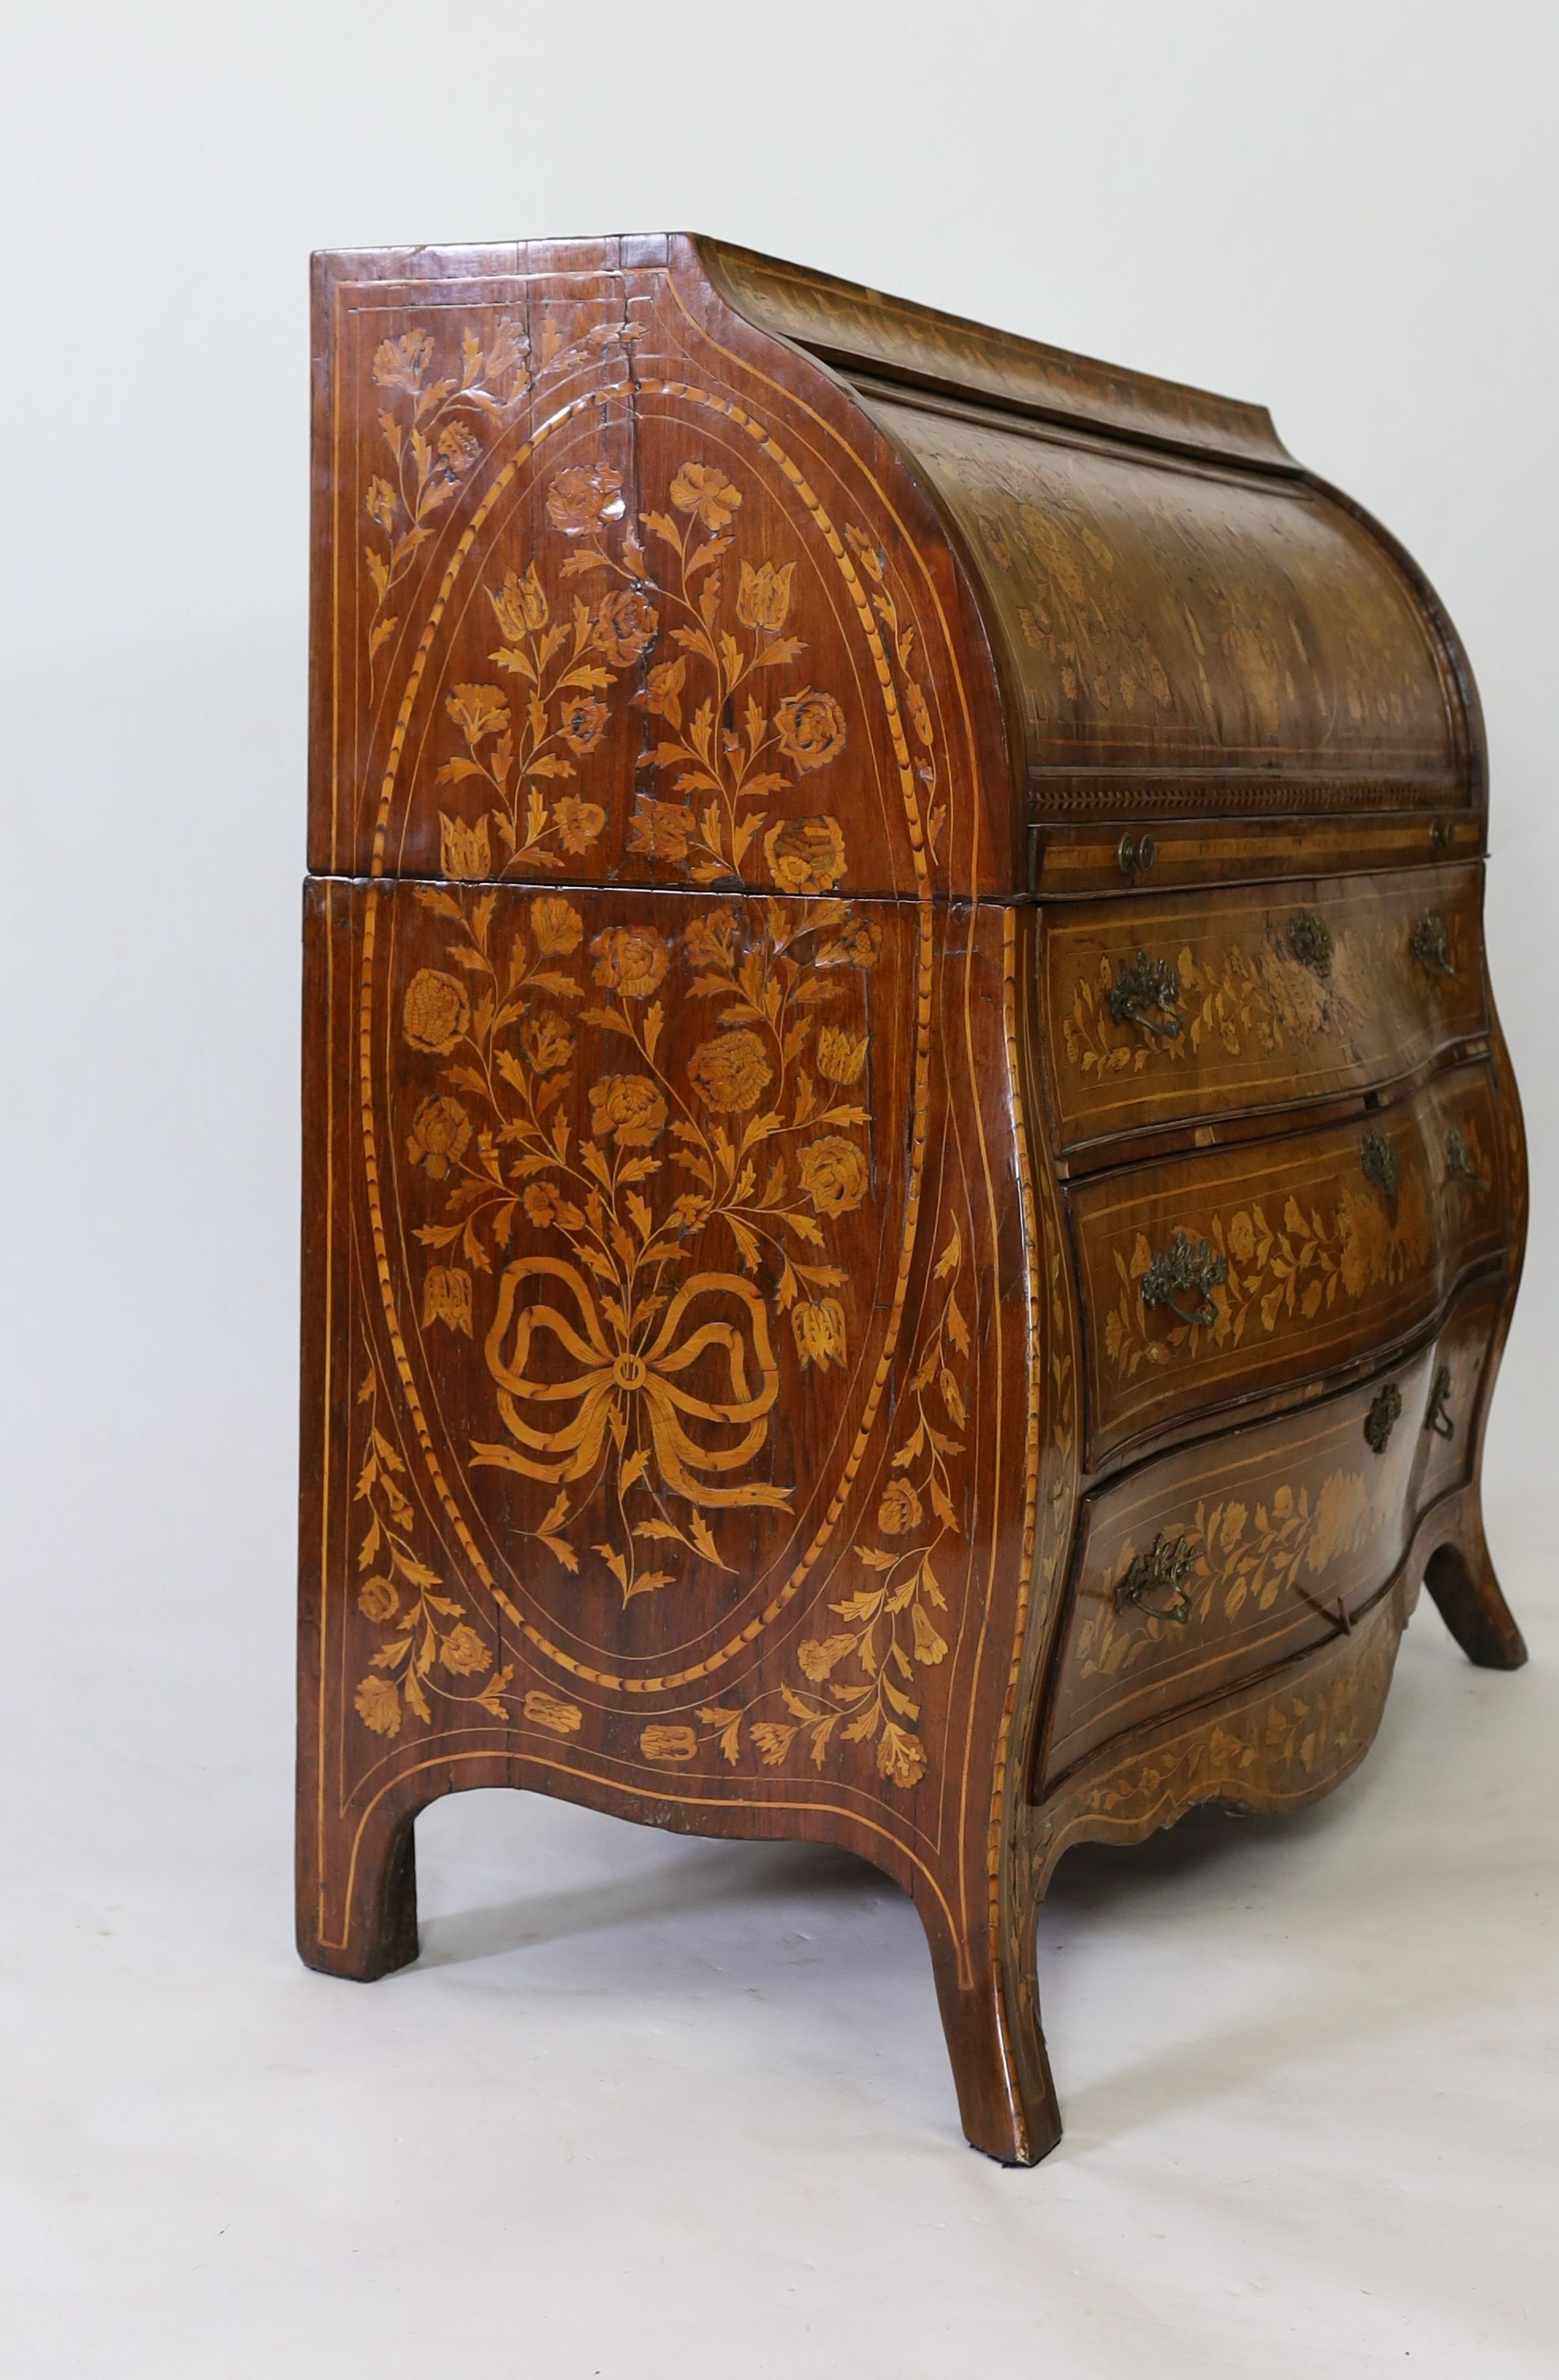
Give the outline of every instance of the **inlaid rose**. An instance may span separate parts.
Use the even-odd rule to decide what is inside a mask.
[[[627,666],[637,661],[655,635],[659,615],[645,596],[637,589],[627,589],[603,596],[598,609],[594,637],[595,647],[615,666]]]
[[[658,932],[648,927],[619,927],[605,929],[594,938],[590,947],[595,959],[594,977],[597,983],[631,999],[646,998],[654,991],[665,976],[668,955],[666,945]]]
[[[599,533],[608,523],[621,518],[625,509],[620,474],[605,466],[566,468],[553,479],[546,501],[546,512],[554,528],[570,536]]]
[[[907,1479],[900,1477],[890,1481],[881,1499],[878,1511],[878,1526],[887,1536],[903,1536],[918,1526],[923,1516],[923,1506],[918,1490]]]
[[[407,1040],[415,1048],[434,1054],[447,1054],[466,1033],[470,1022],[469,1000],[464,986],[456,977],[439,970],[425,968],[414,975],[407,988],[403,1002],[403,1026]]]
[[[740,1027],[723,1032],[696,1049],[688,1062],[688,1075],[704,1104],[718,1112],[737,1113],[751,1110],[773,1079],[773,1070],[763,1040],[751,1029]]]
[[[580,696],[565,700],[559,722],[565,741],[576,755],[582,756],[592,750],[600,741],[606,726],[608,715],[606,705],[596,698]]]
[[[775,719],[780,749],[800,773],[817,770],[833,760],[844,749],[846,731],[844,712],[834,696],[812,688],[782,698],[776,709]]]
[[[584,852],[599,838],[605,822],[605,813],[601,806],[570,795],[563,797],[556,803],[554,814],[561,842],[567,851],[576,854]]]
[[[414,1164],[422,1164],[432,1179],[443,1179],[448,1174],[452,1163],[457,1162],[471,1138],[472,1125],[464,1106],[456,1099],[437,1093],[425,1099],[415,1112],[407,1143],[408,1160]]]
[[[854,1210],[862,1203],[868,1184],[865,1158],[858,1147],[839,1135],[829,1135],[803,1148],[798,1157],[800,1185],[818,1214],[833,1218]]]
[[[613,1138],[619,1147],[648,1147],[657,1138],[665,1123],[667,1112],[665,1099],[648,1077],[633,1076],[605,1076],[591,1087],[591,1129],[598,1138]]]

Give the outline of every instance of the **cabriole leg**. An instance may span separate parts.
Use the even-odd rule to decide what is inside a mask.
[[[1504,1670],[1519,1669],[1529,1658],[1521,1633],[1504,1599],[1488,1551],[1480,1504],[1475,1495],[1468,1495],[1460,1508],[1455,1531],[1428,1559],[1425,1583],[1450,1633],[1475,1666]]]
[[[992,1921],[959,1941],[941,1904],[918,1895],[930,1942],[939,2001],[964,2129],[971,2144],[1003,2164],[1029,2167],[1043,2158],[1061,2138],[1062,2123],[1041,2026],[1037,1981],[1038,1895],[1029,1861],[1009,1851],[993,1900]]]

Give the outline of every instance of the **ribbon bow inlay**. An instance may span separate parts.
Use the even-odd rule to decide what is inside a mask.
[[[779,1380],[763,1304],[749,1283],[734,1274],[714,1272],[696,1274],[672,1297],[652,1336],[654,1313],[641,1319],[609,1298],[603,1304],[576,1265],[539,1255],[510,1263],[501,1278],[495,1315],[484,1348],[503,1419],[517,1446],[477,1445],[473,1460],[555,1484],[591,1475],[610,1437],[620,1452],[631,1437],[645,1449],[664,1488],[699,1507],[785,1506],[793,1490],[761,1482],[722,1487],[713,1480],[749,1463],[765,1442]],[[730,1393],[724,1400],[693,1396],[678,1380],[710,1350],[717,1351]],[[557,1381],[533,1377],[529,1366],[544,1336],[581,1367],[575,1377]],[[525,1303],[538,1276],[556,1282],[566,1297],[559,1303]],[[708,1443],[689,1433],[688,1424],[742,1431],[735,1443]],[[538,1426],[559,1405],[574,1411],[551,1429]]]

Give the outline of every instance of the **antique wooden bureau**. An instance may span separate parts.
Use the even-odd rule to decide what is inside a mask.
[[[416,1956],[413,1818],[436,1795],[506,1782],[671,1828],[845,1844],[901,1882],[923,1915],[968,2136],[1004,2161],[1040,2158],[1059,2136],[1034,1987],[1038,1900],[1068,1845],[1136,1840],[1201,1803],[1287,1811],[1334,1786],[1367,1750],[1421,1579],[1473,1661],[1510,1668],[1524,1653],[1484,1550],[1480,1444],[1525,1233],[1523,1132],[1483,957],[1484,741],[1468,662],[1431,589],[1388,535],[1289,457],[1262,410],[1094,363],[698,237],[322,255],[316,267],[311,844],[306,905],[306,1142],[299,1930],[311,1964],[371,1978]]]

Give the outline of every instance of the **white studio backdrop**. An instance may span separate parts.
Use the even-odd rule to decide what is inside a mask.
[[[298,2136],[332,2181],[296,2235],[276,2216],[238,2290],[247,2329],[229,2339],[199,2215],[244,2166],[238,2106],[212,2137],[168,2112],[169,2228],[157,2230],[156,2116],[274,2064],[272,2026],[315,2010],[365,2095],[372,2070],[354,2026],[399,2036],[401,2007],[294,1971],[286,1900],[295,1444],[298,881],[304,859],[309,249],[695,227],[1117,362],[1267,402],[1290,449],[1377,513],[1429,572],[1472,654],[1492,747],[1489,949],[1528,1114],[1534,1179],[1531,1255],[1489,1441],[1490,1537],[1531,1637],[1559,1647],[1552,1545],[1559,1259],[1559,832],[1550,783],[1559,611],[1553,433],[1559,205],[1551,123],[1559,41],[1546,8],[1429,0],[906,0],[735,7],[273,0],[264,11],[55,2],[14,6],[6,35],[3,660],[6,828],[4,1631],[11,1942],[0,1932],[0,1976],[16,1987],[17,2202],[33,2376],[291,2373],[429,2370],[405,2269],[330,2226],[415,2147],[392,2127],[355,2166],[329,2128]],[[924,2215],[956,2147],[922,1951],[889,1911],[899,1967],[869,1977],[912,2025],[931,2128],[872,2183],[902,2204],[898,2280],[913,2284],[915,2228],[996,2223],[992,2289],[1012,2317],[917,2360],[916,2331],[894,2332],[898,2369],[960,2374],[1044,2334],[1031,2282],[1043,2235],[1004,2238],[1017,2188],[1043,2225],[1042,2175],[992,2201],[960,2178],[957,2216]],[[1335,2370],[1544,2371],[1531,2288],[1494,2262],[1495,2314],[1458,2308],[1444,2353],[1306,2278],[1226,2333],[1272,2372],[1306,2371],[1311,2320]],[[637,1848],[601,1820],[485,1819],[450,1804],[435,1815],[440,1855],[498,1826],[475,1895],[523,1891],[528,1840],[566,1900],[570,1846],[604,1876],[589,1925],[610,1928],[613,1889],[698,1911],[709,1846]],[[816,2333],[790,2280],[767,2344],[761,2327],[631,2363],[569,2328],[560,2373],[873,2370],[873,2281]],[[1076,2297],[1075,2372],[1178,2371],[1159,2312],[1066,2251],[1044,2269],[1054,2310]],[[194,2084],[169,2040],[128,2013],[209,1967],[236,2010]],[[649,2297],[696,2285],[698,2209],[634,2266]],[[608,2274],[635,2207],[580,2200],[581,2247]],[[781,1893],[834,1892],[834,1872],[762,1854]],[[323,2312],[284,2354],[289,2271]],[[833,2000],[847,2005],[851,1926],[828,1924]],[[768,2056],[716,1997],[722,2059]],[[659,1939],[664,1971],[699,1955],[696,1914]],[[1454,1718],[1473,1689],[1437,1666],[1423,1691]],[[1172,1901],[1182,1869],[1146,1858],[1143,1906]],[[1108,2221],[1162,2235],[1129,2178]],[[1403,1769],[1417,1792],[1443,1782],[1454,1739]],[[622,1954],[603,1959],[596,2014],[636,1984]],[[530,2022],[520,1970],[505,1979],[505,2027]],[[1317,1837],[1310,1865],[1349,1867],[1346,1843]],[[114,2240],[132,2240],[137,2283],[114,2279]],[[879,2098],[871,2119],[891,2143],[900,2110]],[[1306,2253],[1341,2252],[1317,2214]],[[180,2347],[179,2291],[204,2311]],[[111,2148],[85,2102],[104,2092]],[[1129,2130],[1130,2088],[1104,2092]]]

